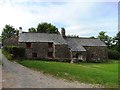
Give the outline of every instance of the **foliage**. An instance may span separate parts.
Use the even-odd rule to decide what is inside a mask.
[[[104,34],[107,32],[102,31],[100,32],[99,33],[98,38],[101,40],[105,42],[105,41],[107,38],[108,37]]]
[[[75,34],[76,35],[69,35],[66,37],[74,37],[78,38],[79,36]]]
[[[8,60],[12,60],[13,58],[12,59],[12,54],[8,52],[8,51],[3,48],[2,51],[2,52],[6,57]]]
[[[15,31],[16,32],[14,27],[10,25],[5,25],[4,29],[3,27],[2,35],[2,39],[9,38],[14,35],[15,35]]]
[[[0,43],[2,41],[2,37],[0,35]]]
[[[119,31],[115,38],[117,47],[118,52],[120,52],[120,33]]]
[[[32,27],[27,30],[30,32],[37,32],[35,28],[33,27]]]
[[[31,60],[23,60],[20,62],[19,60],[19,63],[27,67],[32,68],[35,70],[42,71],[44,72],[42,73],[48,73],[54,75],[54,76],[64,78],[70,80],[75,80],[86,83],[99,84],[103,85],[107,87],[117,87],[118,85],[118,63],[115,62],[115,61],[108,63],[110,62],[106,63],[87,63],[73,64],[57,62],[40,61],[39,59],[39,61]]]
[[[4,50],[8,52],[13,55],[13,58],[17,58],[24,57],[25,53],[25,49],[23,47],[13,46],[7,46],[3,48],[5,49]]]
[[[99,33],[98,38],[104,42],[108,47],[109,49],[110,47],[111,45],[112,47],[113,39],[113,38],[107,35],[106,36],[106,32],[102,31],[100,32]]]
[[[39,23],[37,27],[37,32],[44,33],[57,33],[58,32],[58,28],[57,28],[53,25],[51,23],[43,22],[44,23]]]
[[[95,39],[95,37],[93,36],[89,37],[92,39]]]
[[[120,59],[120,53],[118,51],[114,50],[108,50],[108,57],[111,59],[115,59],[116,60]]]
[[[18,57],[24,57],[25,53],[25,49],[22,47],[13,47],[13,54],[15,58]]]

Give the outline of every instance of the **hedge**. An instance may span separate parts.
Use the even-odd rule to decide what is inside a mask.
[[[3,48],[5,50],[11,54],[13,54],[13,58],[20,58],[25,56],[25,48],[17,46],[7,46]]]
[[[120,53],[118,51],[114,50],[108,50],[108,55],[109,59],[113,59],[117,60],[120,59]]]
[[[13,58],[11,54],[7,51],[3,49],[2,48],[2,53],[5,55],[8,60],[12,60]]]

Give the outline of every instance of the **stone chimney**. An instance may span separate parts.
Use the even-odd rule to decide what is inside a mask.
[[[64,28],[61,28],[61,35],[64,37],[62,38],[66,37],[65,30]]]
[[[22,27],[19,27],[19,37],[22,32]]]
[[[22,33],[22,27],[19,27],[19,33]]]

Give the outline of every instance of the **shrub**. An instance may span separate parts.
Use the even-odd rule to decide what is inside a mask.
[[[2,49],[2,53],[5,55],[8,60],[12,60],[13,58],[12,59],[12,54],[11,54],[7,51],[4,49]]]
[[[120,53],[118,51],[114,50],[109,50],[108,53],[108,57],[111,59],[115,59],[116,60],[120,59]]]
[[[3,49],[11,54],[13,54],[14,59],[15,58],[24,57],[25,53],[25,49],[23,47],[15,46],[7,46],[3,48]]]
[[[25,49],[22,47],[13,47],[12,50],[13,48],[13,53],[14,57],[24,57],[25,53]]]

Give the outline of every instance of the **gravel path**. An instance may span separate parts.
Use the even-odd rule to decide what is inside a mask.
[[[1,87],[6,88],[91,88],[92,86],[93,85],[84,84],[76,82],[70,82],[66,80],[62,79],[58,79],[53,77],[50,75],[45,75],[40,72],[35,71],[27,68],[21,65],[14,62],[11,62],[6,59],[3,55],[1,55],[2,57],[3,66],[2,69],[2,80],[3,78],[2,82],[3,81],[2,85],[4,85]],[[0,52],[1,54],[1,50]]]

